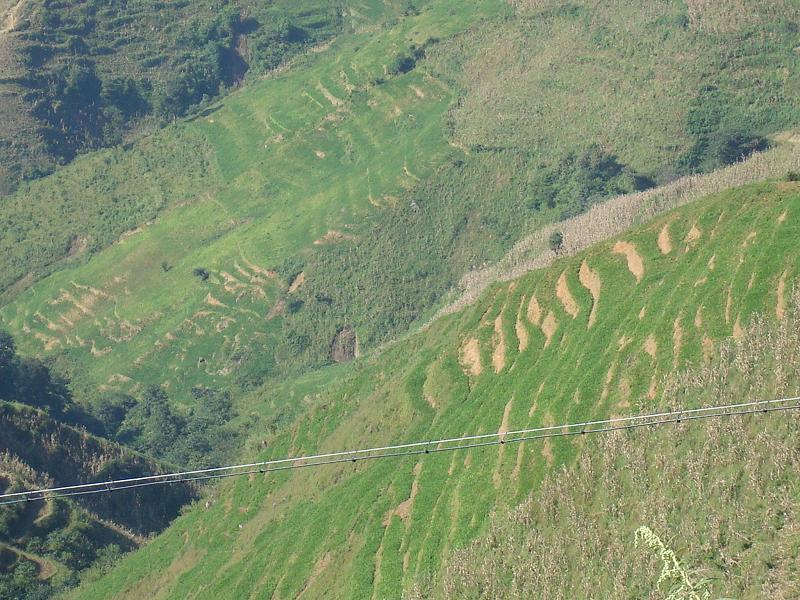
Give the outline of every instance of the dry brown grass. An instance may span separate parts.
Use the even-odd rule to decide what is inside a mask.
[[[405,596],[408,600],[426,598],[520,599],[621,598],[664,599],[670,583],[659,586],[660,558],[634,545],[634,531],[645,524],[672,548],[695,581],[708,577],[713,598],[724,597],[787,599],[800,597],[800,581],[796,576],[796,558],[800,535],[800,445],[800,414],[792,412],[741,417],[592,437],[583,446],[576,464],[550,474],[522,506],[495,516],[488,532],[480,539],[452,553],[444,565],[440,579],[410,588]],[[787,317],[777,323],[756,315],[740,341],[727,340],[712,364],[670,377],[665,384],[660,409],[686,407],[795,395],[800,383],[800,295],[796,291],[787,305]]]
[[[618,196],[595,206],[582,215],[541,228],[518,242],[508,254],[494,265],[467,273],[459,284],[460,296],[452,303],[441,310],[437,316],[453,313],[475,301],[491,284],[517,279],[530,271],[547,267],[560,257],[573,255],[597,243],[608,240],[639,224],[646,222],[668,211],[730,188],[780,177],[793,170],[800,170],[800,157],[796,142],[787,141],[774,149],[754,155],[744,161],[708,174],[688,176],[663,186],[642,192]],[[558,254],[550,250],[548,242],[550,235],[557,230],[564,234],[564,245]]]

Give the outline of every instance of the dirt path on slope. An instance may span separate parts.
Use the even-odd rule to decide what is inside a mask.
[[[58,570],[57,564],[39,556],[27,552],[19,548],[5,544],[0,544],[0,547],[4,547],[21,557],[37,565],[39,571],[36,578],[42,581],[46,581],[55,575]]]

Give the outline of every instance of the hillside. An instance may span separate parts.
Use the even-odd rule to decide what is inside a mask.
[[[328,3],[306,0],[302,3],[201,0],[164,3],[142,0],[119,3],[84,0],[66,3],[41,0],[16,0],[0,3],[0,42],[4,59],[0,65],[1,125],[0,130],[0,196],[11,192],[20,181],[40,177],[89,150],[116,145],[151,130],[240,85],[244,79],[255,79],[281,66],[306,49],[329,40],[344,30],[342,15]]]
[[[773,326],[758,323],[757,313],[768,323],[795,318],[791,291],[798,274],[797,240],[800,187],[796,182],[773,182],[732,189],[669,213],[631,231],[512,282],[493,286],[473,306],[434,322],[426,331],[332,373],[287,384],[303,395],[304,414],[274,434],[256,431],[249,449],[254,457],[263,441],[269,448],[259,456],[278,456],[557,423],[629,413],[675,403],[705,403],[716,397],[779,393],[797,384],[796,360],[783,362],[766,344]],[[491,511],[520,503],[561,465],[597,465],[598,478],[608,471],[598,447],[651,456],[646,435],[619,440],[561,440],[430,456],[265,475],[223,483],[147,547],[130,556],[99,583],[82,586],[75,598],[138,597],[183,598],[195,595],[235,598],[257,596],[369,598],[399,598],[404,588],[439,577],[450,553],[486,532]],[[756,597],[775,576],[785,581],[775,588],[790,594],[790,572],[770,568],[790,564],[797,539],[772,520],[757,543],[737,546],[736,555],[756,562],[714,562],[727,587],[719,593]],[[658,465],[670,465],[663,476],[648,474],[652,481],[679,487],[687,469],[672,461],[678,439],[690,456],[701,456],[700,448],[746,448],[746,443],[726,436],[757,436],[759,448],[783,444],[795,420],[775,423],[730,423],[705,443],[701,428],[684,427],[689,437],[660,434],[652,448],[671,448]],[[635,524],[622,519],[626,531],[649,524],[670,542],[689,546],[690,565],[724,553],[733,542],[708,516],[715,535],[693,546],[693,514],[671,509],[668,516],[657,513],[667,500],[655,488],[647,492],[657,514],[630,513]],[[775,490],[791,490],[790,458],[751,475],[747,465],[762,464],[765,454],[749,452],[735,466],[737,478],[777,478]],[[693,460],[707,495],[726,488],[727,463]],[[732,498],[745,498],[735,519],[755,533],[761,505],[734,491]],[[790,322],[775,352],[791,351],[795,330]],[[658,564],[636,560],[653,571],[635,574],[654,585]],[[633,502],[629,487],[608,489],[621,502]],[[461,570],[467,575],[481,563],[480,547]],[[701,379],[703,366],[725,377]],[[550,530],[563,541],[572,534],[562,528]],[[596,496],[598,512],[608,507],[606,497]],[[742,344],[739,351],[722,350],[723,343]],[[547,483],[543,495],[563,489]],[[576,560],[591,560],[575,546]],[[687,495],[687,502],[701,502],[704,496]],[[680,371],[694,369],[681,385]],[[716,381],[717,388],[707,389],[701,381]],[[757,559],[769,545],[770,558]],[[748,578],[734,576],[747,567]]]
[[[355,356],[408,331],[443,304],[464,274],[502,257],[520,239],[543,224],[582,213],[602,199],[671,180],[675,175],[725,164],[769,143],[767,137],[798,121],[794,12],[788,9],[718,27],[714,10],[664,2],[648,9],[576,4],[573,10],[557,10],[552,2],[514,4],[430,0],[407,7],[350,4],[351,28],[325,48],[296,59],[291,68],[245,87],[197,114],[126,147],[90,154],[48,177],[24,186],[1,205],[0,286],[4,289],[0,323],[18,337],[24,353],[51,357],[88,403],[111,391],[136,395],[146,384],[166,385],[178,404],[192,404],[191,389],[199,385],[245,392],[264,383]],[[485,62],[491,55],[508,67],[508,84],[483,75],[506,72]],[[491,126],[520,132],[499,146]],[[564,96],[584,98],[584,106],[563,108]],[[543,56],[538,50],[548,40],[554,51]],[[763,82],[758,87],[741,84],[748,77]],[[631,81],[641,94],[614,82]],[[565,121],[564,114],[597,116]],[[484,110],[495,102],[493,89],[502,111]]]
[[[800,5],[797,0],[606,2],[539,0],[196,0],[1,1],[0,51],[0,290],[0,397],[43,410],[12,406],[18,418],[7,431],[15,474],[3,486],[96,476],[108,457],[132,457],[137,469],[190,468],[251,459],[625,413],[669,403],[673,383],[713,364],[744,364],[719,350],[726,339],[747,340],[750,321],[789,322],[797,270],[795,213],[800,195]],[[221,483],[179,510],[190,494],[173,499],[157,519],[160,503],[137,499],[131,517],[154,521],[136,535],[157,531],[180,511],[174,526],[112,569],[126,547],[98,533],[97,553],[73,565],[49,546],[115,520],[90,505],[70,503],[39,531],[35,510],[22,511],[0,554],[2,580],[38,599],[82,582],[78,597],[400,597],[400,593],[446,595],[478,574],[493,510],[497,527],[516,528],[514,519],[551,490],[559,469],[593,462],[599,474],[611,470],[588,445],[556,442],[417,461],[385,462]],[[769,531],[783,560],[792,532]],[[638,524],[620,519],[604,531],[625,536]],[[792,493],[792,486],[755,479],[773,494]],[[55,571],[68,575],[56,585],[31,585]],[[742,452],[724,433],[712,443]],[[619,502],[637,502],[620,482]],[[686,511],[698,507],[698,494],[686,498]],[[752,504],[737,509],[751,525]],[[720,540],[719,554],[741,551]],[[713,467],[700,465],[713,489]],[[752,578],[769,579],[760,562]],[[651,481],[669,488],[676,477]]]
[[[60,499],[1,507],[0,520],[0,594],[4,597],[42,597],[51,592],[74,586],[79,572],[94,564],[110,563],[117,559],[120,553],[132,550],[144,543],[146,536],[163,530],[177,515],[180,508],[196,494],[185,484],[162,490],[139,490],[118,495],[88,497],[78,500]],[[4,493],[69,484],[77,480],[98,481],[157,472],[162,469],[157,463],[119,446],[58,422],[45,413],[23,405],[0,400],[0,488]]]

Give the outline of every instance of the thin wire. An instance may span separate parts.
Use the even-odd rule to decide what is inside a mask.
[[[590,421],[562,425],[524,429],[500,433],[473,435],[357,450],[343,451],[188,471],[35,490],[0,495],[0,506],[32,501],[86,495],[175,483],[187,483],[262,473],[386,458],[401,457],[502,445],[542,439],[629,430],[686,421],[787,411],[800,409],[800,397],[733,404]]]

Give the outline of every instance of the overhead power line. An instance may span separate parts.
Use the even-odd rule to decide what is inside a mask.
[[[701,420],[736,416],[774,413],[800,409],[800,397],[794,397],[646,414],[493,433],[472,435],[363,449],[349,450],[194,470],[25,491],[0,495],[0,506],[27,502],[111,492],[166,484],[196,482],[262,473],[395,457],[402,457],[502,445],[549,438],[575,436],[628,430]]]

